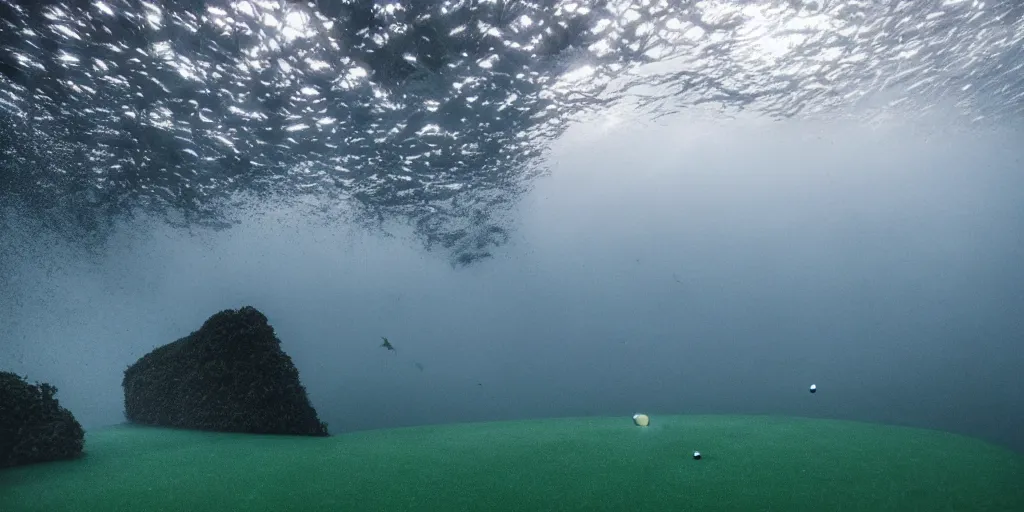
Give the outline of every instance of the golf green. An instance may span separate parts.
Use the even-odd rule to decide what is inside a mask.
[[[479,511],[724,510],[747,511],[1024,511],[1024,457],[982,441],[944,432],[843,421],[767,416],[652,416],[649,427],[635,427],[630,417],[572,418],[417,427],[340,434],[327,438],[224,434],[125,425],[87,432],[85,456],[77,460],[33,465],[0,471],[0,510],[6,512],[39,511],[347,511]]]

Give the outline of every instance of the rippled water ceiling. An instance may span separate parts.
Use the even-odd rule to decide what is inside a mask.
[[[427,246],[449,250],[453,263],[466,264],[487,256],[510,236],[504,213],[543,170],[544,146],[572,123],[624,107],[651,118],[702,105],[728,115],[740,109],[776,117],[858,115],[911,105],[917,110],[952,106],[967,123],[1019,118],[1024,108],[1024,9],[1017,1],[665,1],[293,2],[279,1],[128,1],[57,2],[0,0],[0,204],[16,207],[71,232],[100,232],[114,220],[144,211],[183,225],[229,226],[243,198],[298,202],[325,215],[341,214],[374,225],[397,219],[411,222]]]

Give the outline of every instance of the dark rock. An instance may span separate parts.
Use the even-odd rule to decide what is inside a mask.
[[[289,356],[282,351],[279,340],[263,314],[250,305],[237,310],[224,310],[210,317],[199,329],[188,336],[155,349],[127,368],[122,384],[125,394],[125,415],[130,422],[149,425],[232,432],[327,436],[327,425],[319,420],[299,379],[298,371]]]
[[[58,388],[46,383],[33,385],[14,373],[0,371],[0,467],[9,467],[41,462],[75,458],[82,454],[84,443],[84,430],[71,412],[60,406],[55,396]]]

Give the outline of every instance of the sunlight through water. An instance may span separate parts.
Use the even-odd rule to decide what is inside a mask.
[[[140,210],[167,216],[183,225],[229,226],[232,222],[231,206],[244,196],[313,202],[317,209],[379,226],[389,218],[411,223],[426,246],[448,251],[456,264],[483,259],[508,240],[510,227],[503,215],[545,169],[545,147],[573,123],[591,122],[609,129],[631,118],[659,118],[699,107],[716,109],[723,118],[744,110],[775,118],[883,115],[892,108],[920,112],[952,108],[965,123],[990,123],[1020,116],[1024,103],[1023,10],[1014,2],[726,1],[482,2],[475,8],[464,2],[212,1],[193,11],[190,3],[111,0],[77,3],[0,1],[0,107],[4,181],[0,195],[71,231],[76,222],[94,232],[111,220]],[[85,203],[89,213],[66,217]]]

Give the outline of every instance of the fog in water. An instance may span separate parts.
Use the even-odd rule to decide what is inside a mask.
[[[122,370],[149,351],[191,333],[217,311],[251,304],[268,316],[320,413],[335,433],[395,426],[553,416],[660,414],[749,413],[829,417],[928,427],[973,435],[1024,451],[1024,147],[1024,12],[1016,1],[856,2],[812,1],[397,1],[20,2],[0,0],[0,368],[57,385],[60,400],[89,428],[123,422]]]
[[[610,415],[696,413],[765,413],[853,419],[920,426],[970,434],[1024,450],[1023,352],[1024,256],[1020,128],[976,129],[935,117],[916,123],[776,122],[746,116],[730,120],[680,115],[654,122],[600,117],[572,128],[550,148],[551,175],[538,181],[515,213],[515,238],[492,260],[468,268],[453,267],[396,228],[393,236],[314,221],[285,208],[251,206],[245,222],[231,230],[187,233],[141,222],[121,225],[102,259],[82,259],[68,245],[20,241],[34,257],[17,262],[17,303],[4,302],[3,363],[14,371],[58,385],[60,398],[89,428],[122,421],[121,371],[156,346],[186,335],[217,310],[251,304],[265,312],[295,363],[318,411],[334,432],[430,423],[577,415]],[[380,348],[380,336],[388,336],[398,353]]]

